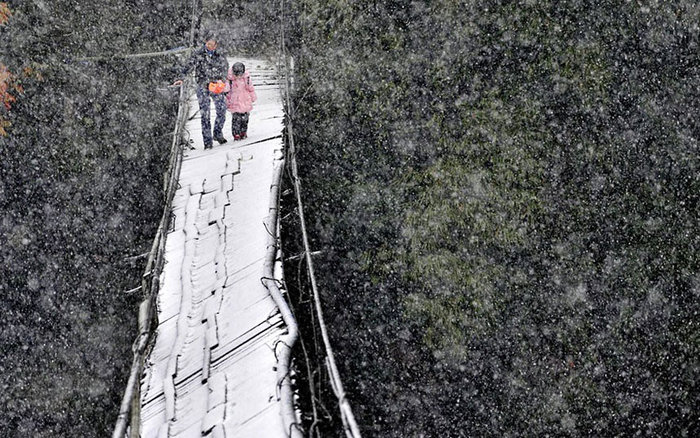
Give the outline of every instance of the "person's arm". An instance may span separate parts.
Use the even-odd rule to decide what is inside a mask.
[[[218,72],[221,76],[219,79],[223,81],[226,81],[228,77],[228,73],[229,67],[227,58],[222,54],[220,59],[219,66],[219,72]]]
[[[257,100],[257,96],[251,79],[249,75],[247,78],[246,85],[247,90],[249,93],[251,97],[251,101],[254,102]]]
[[[191,72],[194,67],[196,62],[195,53],[192,53],[184,67],[181,70],[181,74],[179,76],[184,77]],[[183,84],[183,80],[182,79],[178,79],[173,82],[172,86],[179,86]]]

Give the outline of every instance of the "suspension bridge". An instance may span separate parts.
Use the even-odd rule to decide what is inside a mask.
[[[287,401],[280,396],[281,385],[289,385],[289,376],[278,377],[277,369],[286,369],[289,365],[280,363],[280,350],[295,327],[286,324],[279,306],[285,302],[276,303],[263,279],[280,280],[280,270],[266,273],[268,246],[276,249],[274,212],[278,185],[273,183],[282,166],[282,104],[276,73],[271,66],[256,60],[245,60],[260,97],[258,105],[251,116],[249,138],[240,142],[230,142],[212,150],[203,150],[196,98],[188,99],[188,144],[192,149],[184,152],[176,191],[172,202],[170,227],[166,236],[165,258],[157,300],[158,324],[152,349],[146,360],[140,391],[140,427],[142,436],[166,437],[187,436],[286,436],[286,429],[296,430],[294,417],[285,427],[281,413]]]
[[[298,335],[296,321],[285,300],[278,231],[279,189],[285,162],[285,104],[289,104],[288,78],[278,65],[259,59],[229,59],[230,63],[243,60],[249,71],[259,99],[250,116],[248,138],[233,142],[229,119],[223,129],[228,142],[205,151],[197,100],[188,80],[182,87],[168,170],[165,210],[147,264],[142,286],[146,297],[139,311],[139,333],[134,346],[134,361],[112,437],[294,437],[304,437],[290,357]],[[345,435],[352,438],[360,435],[339,379],[326,333],[322,327],[331,384],[337,397]],[[318,319],[323,320],[314,282]],[[287,134],[293,150],[293,133],[289,124]],[[297,185],[296,166],[292,155],[292,173]],[[303,216],[303,207],[299,198],[299,213]]]

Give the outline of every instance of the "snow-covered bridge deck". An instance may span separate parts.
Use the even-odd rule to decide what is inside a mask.
[[[259,98],[251,114],[247,140],[234,142],[230,134],[230,113],[223,131],[229,143],[204,151],[197,102],[193,95],[190,101],[190,119],[187,126],[194,149],[184,152],[178,187],[172,205],[171,227],[167,235],[164,264],[157,301],[158,323],[154,346],[147,360],[141,382],[141,437],[197,437],[205,435],[216,437],[263,437],[288,436],[282,421],[275,348],[287,330],[277,305],[262,282],[270,232],[263,223],[269,213],[273,178],[282,162],[283,108],[275,69],[261,60],[242,60],[250,72]]]

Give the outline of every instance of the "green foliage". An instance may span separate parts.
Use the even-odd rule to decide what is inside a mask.
[[[254,57],[276,55],[279,49],[280,36],[280,27],[282,20],[280,11],[281,3],[277,2],[264,2],[249,0],[245,0],[233,2],[224,0],[213,0],[202,3],[202,28],[214,31],[220,41],[220,47],[231,56],[243,56]]]
[[[74,62],[77,57],[141,52],[176,46],[184,41],[181,2],[163,2],[165,9],[134,3],[56,1],[52,2],[23,2],[14,6],[12,19],[0,30],[1,62],[18,72],[31,65],[40,73],[23,78],[24,93],[8,113],[13,125],[8,136],[0,139],[0,235],[7,244],[0,247],[0,293],[3,303],[3,327],[0,333],[0,372],[3,382],[0,394],[0,428],[5,436],[106,436],[111,434],[132,356],[131,344],[135,335],[138,296],[123,293],[139,284],[143,261],[131,262],[126,257],[148,252],[162,209],[161,176],[166,162],[175,110],[175,95],[161,90],[172,78],[171,71],[177,59],[117,60],[107,63]],[[163,29],[162,22],[174,23]]]
[[[296,3],[297,116],[294,122],[314,248],[325,249],[317,259],[325,298],[356,411],[366,433],[379,436],[510,436],[691,435],[699,426],[691,413],[697,401],[697,317],[700,162],[697,152],[699,126],[693,111],[699,101],[697,9],[687,0],[652,7],[643,2],[473,2],[469,1],[361,2],[307,0]]]

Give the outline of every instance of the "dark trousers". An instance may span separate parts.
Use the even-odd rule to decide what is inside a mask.
[[[232,113],[232,133],[234,136],[238,135],[242,135],[246,134],[248,127],[249,113]]]
[[[213,141],[212,136],[210,114],[210,97],[214,101],[216,116],[214,127],[213,136],[215,138],[223,137],[222,129],[225,121],[226,111],[225,95],[212,93],[204,86],[198,86],[196,92],[200,109],[201,118],[202,134],[205,146],[212,146]]]

